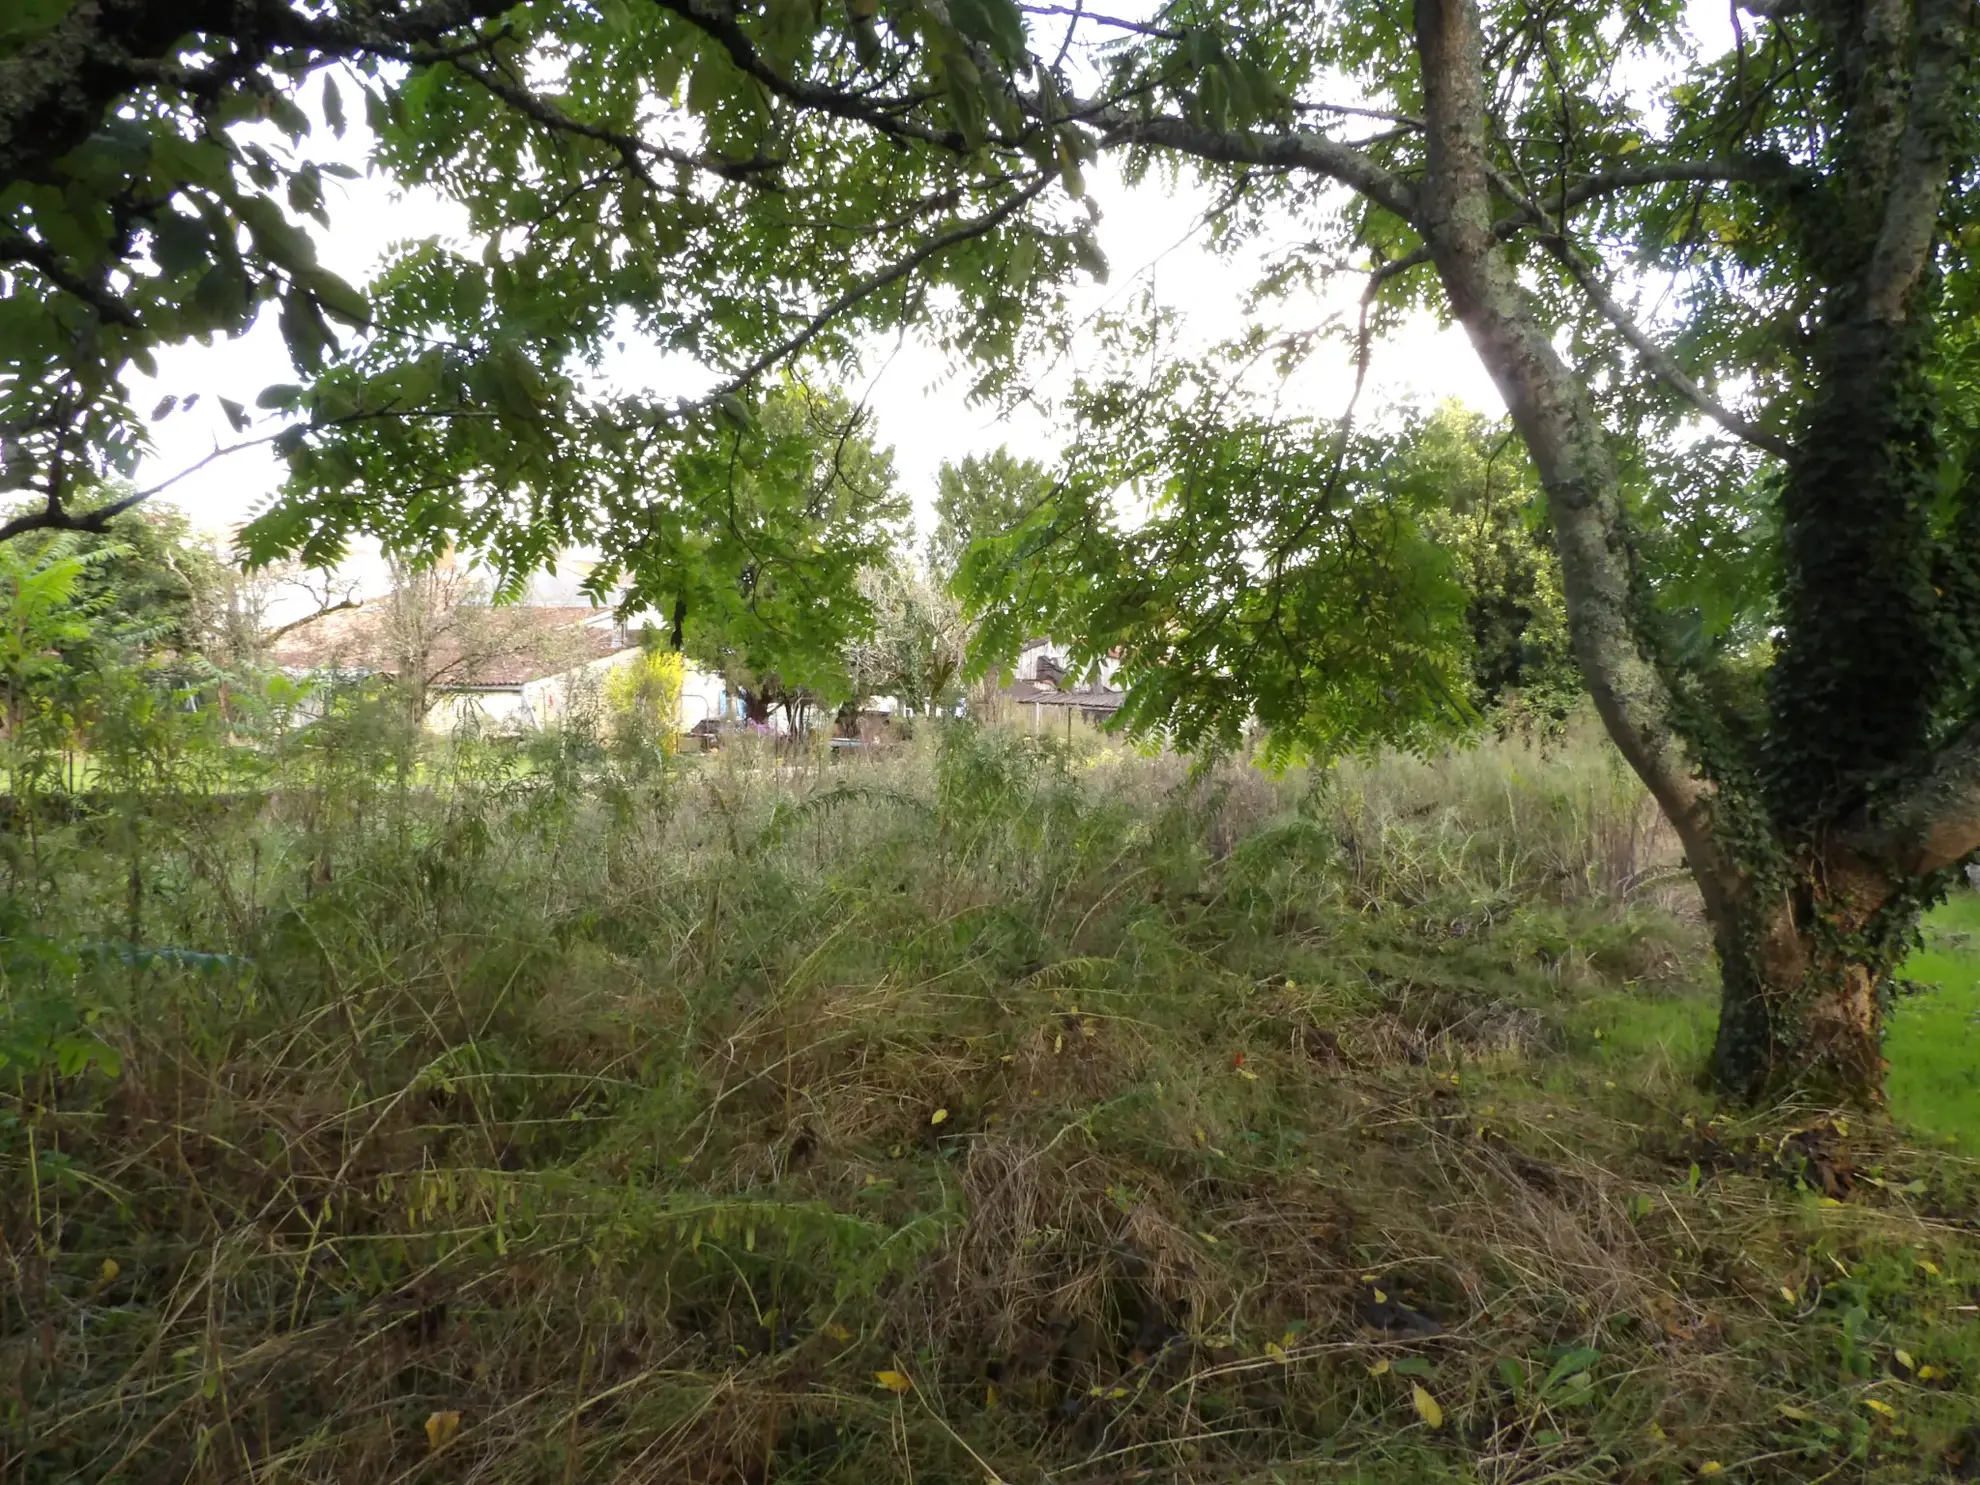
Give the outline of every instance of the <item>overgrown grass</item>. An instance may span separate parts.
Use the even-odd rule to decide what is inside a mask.
[[[263,799],[182,808],[145,823],[71,822],[16,862],[0,1161],[7,1480],[955,1481],[1918,1480],[1971,1453],[1980,1273],[1974,1164],[1813,1108],[1726,1117],[1695,1089],[1707,960],[1640,799],[1592,744],[1549,759],[1507,743],[1434,766],[1390,761],[1316,781],[1110,755],[1012,733],[955,729],[896,759],[798,771],[737,752],[631,777],[571,740],[527,768],[470,746],[432,790],[394,790],[354,743]]]

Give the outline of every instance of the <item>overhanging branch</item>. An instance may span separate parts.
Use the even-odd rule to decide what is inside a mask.
[[[1702,413],[1736,437],[1784,461],[1792,457],[1793,449],[1789,441],[1741,416],[1715,398],[1684,371],[1671,356],[1629,316],[1570,245],[1556,233],[1543,239],[1551,254],[1561,263],[1594,307],[1637,353],[1652,374]]]

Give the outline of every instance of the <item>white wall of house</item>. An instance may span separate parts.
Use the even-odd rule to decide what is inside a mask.
[[[603,690],[611,673],[636,662],[642,653],[635,645],[570,670],[514,686],[466,688],[440,693],[428,714],[427,729],[444,734],[452,734],[473,717],[484,730],[505,731],[559,725],[590,689]],[[689,666],[684,676],[676,727],[684,732],[706,718],[740,718],[740,703],[720,676]],[[784,732],[787,723],[780,712],[772,716],[773,731]]]

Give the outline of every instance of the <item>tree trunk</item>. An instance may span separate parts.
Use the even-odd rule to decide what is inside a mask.
[[[1720,902],[1711,916],[1723,984],[1720,1021],[1713,1057],[1713,1079],[1727,1091],[1753,1100],[1792,1083],[1813,1087],[1844,1098],[1880,1103],[1885,1064],[1882,1052],[1882,1016],[1891,978],[1918,916],[1887,875],[1842,851]]]

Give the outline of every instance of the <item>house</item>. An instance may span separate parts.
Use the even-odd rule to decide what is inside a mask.
[[[554,725],[588,694],[598,694],[613,671],[637,661],[642,652],[638,634],[606,608],[582,605],[491,605],[466,602],[443,608],[413,604],[400,594],[389,594],[347,610],[330,612],[279,635],[270,650],[269,660],[290,675],[351,679],[416,673],[426,692],[425,726],[431,731],[451,733],[471,720],[495,731],[511,731]],[[679,726],[686,728],[700,719],[711,683],[719,697],[721,681],[690,669],[685,680]]]
[[[1027,716],[1034,731],[1052,724],[1067,725],[1075,715],[1085,722],[1099,724],[1110,720],[1125,701],[1125,691],[1113,685],[1119,670],[1118,650],[1103,658],[1094,674],[1076,678],[1069,673],[1066,648],[1047,638],[1028,641],[1020,650],[1011,681],[999,690],[999,698]]]

